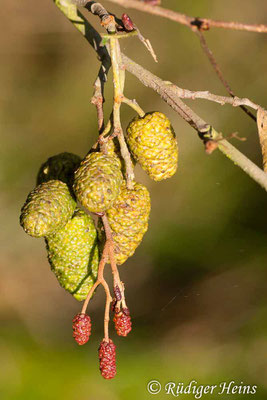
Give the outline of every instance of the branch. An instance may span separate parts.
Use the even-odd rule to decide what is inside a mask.
[[[151,73],[121,53],[122,58],[122,62],[127,70],[135,76],[146,86],[151,88],[157,92],[162,98],[165,101],[186,121],[195,129],[204,141],[210,140],[214,141],[218,140],[218,149],[229,158],[261,186],[267,191],[267,174],[257,166],[238,150],[224,139],[221,139],[222,136],[218,132],[199,116],[180,99],[176,92],[175,85],[166,82]],[[86,31],[86,35],[90,34],[91,35],[90,39],[86,36],[86,39],[91,43],[97,40],[101,41],[101,37],[95,29],[91,27],[91,29]],[[85,36],[85,33],[78,28],[81,33]],[[72,23],[73,23],[71,17],[67,16]],[[58,1],[54,0],[57,6]]]
[[[226,29],[246,31],[262,33],[267,33],[267,25],[261,24],[245,24],[234,22],[218,21],[206,18],[197,18],[193,17],[167,9],[161,7],[148,4],[135,0],[108,0],[113,3],[118,4],[126,8],[130,8],[142,11],[151,14],[163,17],[187,26],[191,28],[193,26],[197,26],[204,30],[207,30],[211,28],[222,28]]]
[[[208,91],[192,91],[187,89],[181,88],[167,81],[164,83],[171,85],[176,92],[176,93],[180,98],[193,100],[198,99],[202,99],[211,101],[222,105],[229,104],[234,107],[238,107],[243,105],[251,108],[255,110],[261,109],[261,106],[253,102],[247,98],[240,98],[236,96],[232,97],[216,95],[211,93]]]

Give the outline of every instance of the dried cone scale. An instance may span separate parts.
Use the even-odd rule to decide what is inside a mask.
[[[125,181],[123,182],[120,194],[114,203],[112,208],[108,209],[106,213],[112,232],[112,236],[114,243],[114,253],[117,264],[122,264],[131,256],[132,256],[138,246],[141,242],[144,235],[148,228],[148,222],[151,206],[149,193],[146,187],[136,182],[133,183],[133,190],[127,189]]]
[[[168,118],[163,113],[157,112],[146,113],[145,117],[136,117],[129,125],[127,129],[127,142],[131,152],[136,160],[147,173],[152,180],[159,181],[168,178],[174,175],[177,169],[178,157],[178,147],[174,131]]]
[[[52,234],[64,226],[71,217],[76,207],[76,203],[72,197],[66,184],[57,180],[51,180],[51,181],[43,183],[35,188],[28,196],[26,201],[21,211],[20,219],[20,223],[26,233],[34,237],[43,237]]]
[[[78,201],[86,208],[90,211],[96,213],[100,213],[110,208],[120,192],[120,187],[123,179],[119,161],[115,157],[103,154],[100,152],[94,152],[87,155],[76,172],[75,171],[75,176],[73,188]]]
[[[92,217],[83,211],[78,209],[73,216],[63,228],[52,235],[46,238],[48,257],[52,270],[55,274],[61,286],[73,295],[73,297],[80,301],[84,300],[97,278],[98,264],[99,259],[97,241],[97,232]]]

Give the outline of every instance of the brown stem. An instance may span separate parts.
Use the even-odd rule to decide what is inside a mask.
[[[124,285],[121,281],[117,266],[115,257],[114,252],[114,243],[111,230],[108,219],[106,215],[104,215],[103,217],[102,215],[102,220],[105,232],[106,238],[107,243],[109,251],[109,258],[113,276],[113,281],[114,289],[117,285],[121,293],[121,301],[123,305],[123,307],[126,307],[126,304],[124,292]]]
[[[107,216],[105,214],[103,217],[102,215],[102,220],[105,232],[106,239],[108,248],[109,258],[112,270],[114,282],[114,288],[117,284],[120,288],[121,282],[114,255],[114,245],[111,228],[110,227]]]
[[[106,281],[104,280],[102,283],[106,293],[106,300],[104,318],[104,337],[105,341],[109,342],[109,323],[110,305],[112,301],[112,298],[110,294],[109,287]]]
[[[93,96],[91,100],[91,103],[96,106],[97,115],[98,127],[99,134],[101,134],[104,129],[104,115],[103,106],[104,100],[101,82],[100,78],[98,76],[95,82],[94,87],[94,92]]]
[[[101,284],[103,285],[103,281],[104,283],[105,281],[103,276],[104,268],[106,264],[108,253],[108,246],[105,244],[102,255],[99,265],[98,270],[97,280],[96,281],[90,290],[85,300],[82,308],[81,313],[86,313],[86,310],[89,302],[96,288]]]

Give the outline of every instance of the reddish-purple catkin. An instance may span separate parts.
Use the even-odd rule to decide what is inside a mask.
[[[73,322],[73,336],[76,342],[80,345],[84,345],[89,339],[91,332],[91,321],[90,317],[86,314],[78,313],[74,318],[72,322]]]
[[[112,340],[110,338],[108,342],[104,340],[102,341],[98,350],[99,356],[99,362],[100,362],[99,366],[101,374],[104,379],[111,379],[115,377],[116,373],[116,347]]]
[[[128,14],[124,13],[123,13],[121,18],[122,20],[123,25],[126,31],[130,31],[129,32],[134,30],[134,26],[133,22],[129,16]]]
[[[115,328],[118,335],[126,337],[131,330],[132,328],[131,318],[130,315],[126,315],[120,312],[121,313],[115,314],[115,315],[113,320],[115,324]]]

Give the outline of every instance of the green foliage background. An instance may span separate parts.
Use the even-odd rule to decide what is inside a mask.
[[[43,241],[27,237],[19,226],[19,211],[28,193],[33,187],[40,164],[50,156],[63,151],[71,151],[83,156],[98,136],[95,109],[90,104],[93,83],[98,69],[98,62],[93,51],[53,5],[52,0],[26,2],[10,0],[1,3],[0,48],[1,61],[0,70],[1,193],[0,314],[0,398],[5,400],[96,399],[103,400],[146,399],[153,398],[146,391],[147,382],[157,378],[163,385],[170,381],[186,383],[193,379],[201,383],[214,384],[229,380],[259,386],[255,399],[267,399],[267,322],[267,273],[266,269],[267,235],[266,193],[222,155],[218,151],[207,157],[195,132],[152,92],[127,74],[126,96],[137,99],[145,111],[160,110],[170,116],[178,138],[180,151],[179,170],[173,179],[160,183],[151,182],[138,167],[137,178],[149,188],[152,198],[152,212],[149,230],[135,256],[120,268],[122,279],[126,282],[128,302],[133,318],[134,329],[128,339],[116,337],[111,331],[118,350],[118,376],[113,382],[105,382],[98,373],[97,348],[102,337],[103,293],[99,290],[90,307],[93,324],[92,340],[84,348],[78,348],[72,339],[71,320],[81,305],[60,288],[48,265]],[[193,90],[208,90],[221,94],[225,92],[200,48],[197,39],[187,28],[159,18],[128,11],[145,36],[150,38],[160,62],[156,65],[140,43],[133,38],[122,42],[123,51],[161,77]],[[234,91],[266,106],[266,35],[215,29],[207,34],[207,39]],[[260,166],[261,162],[256,125],[240,110],[199,100],[187,103],[226,136],[237,131],[247,142],[232,142]],[[163,6],[193,15],[255,23],[264,23],[265,0],[183,1],[163,0]],[[111,109],[111,81],[106,90],[106,111]],[[134,114],[124,106],[123,123],[125,127]],[[107,2],[102,3],[119,16],[123,11]],[[91,22],[98,28],[98,21],[89,15]],[[163,399],[167,396],[160,394],[154,398]],[[239,395],[237,399],[250,397]]]

